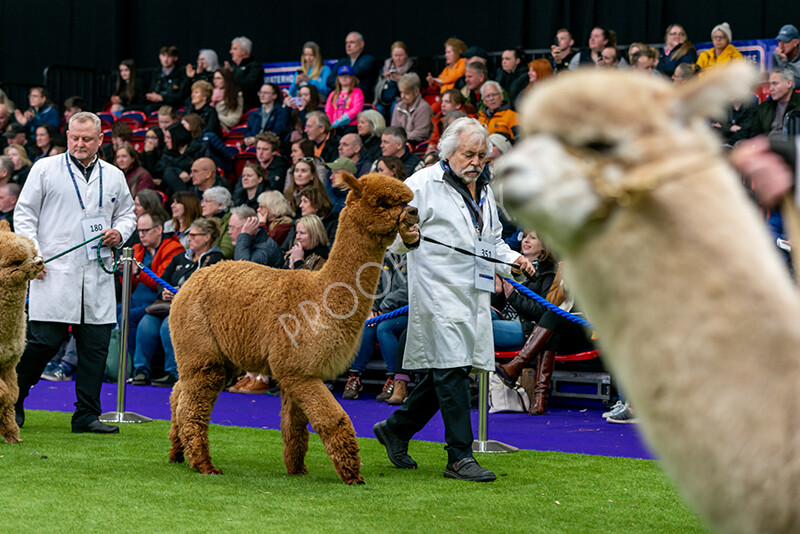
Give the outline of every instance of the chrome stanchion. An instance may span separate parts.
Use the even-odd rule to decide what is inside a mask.
[[[133,262],[132,249],[127,247],[123,249],[121,262],[123,269],[120,338],[120,346],[117,391],[117,411],[102,413],[99,419],[102,423],[134,423],[149,422],[153,419],[131,412],[125,412],[125,395],[127,364],[127,348],[128,340],[132,266]]]
[[[472,448],[473,452],[482,453],[495,453],[516,452],[520,449],[495,440],[488,440],[488,413],[489,373],[484,372],[479,374],[479,403],[478,410],[479,418],[478,439],[473,441]]]

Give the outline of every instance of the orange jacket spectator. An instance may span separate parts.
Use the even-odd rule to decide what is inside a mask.
[[[465,75],[466,65],[466,58],[461,58],[451,66],[445,66],[445,67],[438,77],[441,81],[440,90],[441,94],[446,90],[454,88],[456,82]]]
[[[492,114],[487,116],[488,110],[482,109],[478,114],[478,119],[480,123],[487,127],[489,134],[498,133],[503,133],[513,138],[518,131],[518,114],[512,110],[508,105],[503,105]]]
[[[151,263],[150,269],[157,275],[161,277],[173,258],[177,255],[186,251],[176,236],[170,236],[163,239],[156,252]],[[140,282],[149,288],[160,293],[160,286],[151,277],[140,270],[132,279],[132,290]],[[136,243],[133,247],[133,256],[138,262],[143,262],[145,254],[145,249],[140,243]]]

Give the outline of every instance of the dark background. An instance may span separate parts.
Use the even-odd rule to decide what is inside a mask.
[[[558,27],[569,27],[576,37],[576,46],[585,46],[591,28],[599,24],[617,32],[620,45],[636,41],[662,43],[666,26],[674,21],[683,24],[692,42],[709,42],[711,28],[722,21],[730,22],[734,39],[775,38],[781,25],[790,23],[800,26],[800,1],[733,2],[729,0],[464,0],[449,2],[430,0],[406,0],[399,2],[351,0],[347,2],[294,0],[280,2],[269,0],[195,0],[191,2],[174,0],[0,0],[0,81],[7,90],[44,82],[43,69],[55,65],[89,68],[103,74],[115,69],[121,59],[132,57],[140,68],[158,67],[158,49],[165,44],[177,45],[181,53],[180,65],[195,61],[199,48],[216,49],[221,62],[228,59],[231,38],[244,34],[254,42],[253,57],[262,62],[298,60],[305,40],[317,41],[326,60],[344,56],[344,38],[349,30],[359,30],[365,37],[368,52],[382,60],[388,57],[391,42],[405,40],[411,55],[426,58],[443,54],[443,41],[451,35],[494,52],[517,44],[527,49],[548,48]],[[104,91],[110,79],[98,76],[97,86],[85,91]]]

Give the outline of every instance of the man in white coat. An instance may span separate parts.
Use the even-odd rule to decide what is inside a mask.
[[[37,383],[44,368],[66,338],[70,325],[77,344],[78,362],[76,376],[76,408],[72,418],[72,432],[118,433],[118,427],[103,424],[97,419],[101,412],[100,393],[112,327],[116,320],[116,303],[113,277],[102,270],[97,258],[97,240],[48,263],[44,272],[30,284],[29,316],[26,348],[17,367],[19,390],[19,398],[15,406],[17,423],[22,428],[24,421],[23,402],[32,386]],[[98,234],[103,234],[101,251],[106,265],[110,266],[110,247],[120,246],[135,230],[134,204],[123,174],[119,169],[99,159],[97,153],[103,139],[99,117],[91,113],[81,112],[71,117],[67,131],[68,153],[41,159],[31,169],[14,212],[15,232],[33,239],[40,254],[47,259]]]
[[[391,463],[400,468],[412,469],[418,466],[407,453],[408,441],[440,410],[444,424],[448,462],[443,476],[460,480],[489,481],[496,479],[494,473],[478,465],[472,454],[473,435],[470,417],[469,375],[472,368],[484,371],[494,370],[494,349],[490,308],[495,273],[506,276],[511,275],[511,267],[493,263],[454,251],[454,247],[516,265],[532,275],[534,271],[528,260],[508,247],[501,238],[501,227],[493,194],[482,171],[491,147],[487,132],[476,119],[459,118],[448,127],[439,143],[441,162],[416,173],[404,182],[415,194],[410,204],[419,210],[420,223],[409,231],[401,234],[389,250],[396,253],[408,253],[409,319],[403,367],[412,370],[424,370],[424,377],[410,395],[404,405],[385,421],[377,423],[373,429],[378,439],[386,447]]]

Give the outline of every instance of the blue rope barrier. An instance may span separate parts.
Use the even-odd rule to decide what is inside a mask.
[[[371,327],[376,325],[381,322],[407,313],[410,306],[407,305],[387,313],[386,313],[367,320],[365,323],[365,327]]]
[[[568,312],[560,308],[529,289],[513,280],[506,278],[502,279],[508,282],[517,290],[526,296],[534,300],[549,310],[564,318],[588,328],[592,328],[592,324],[582,318]]]
[[[155,273],[140,262],[136,260],[134,260],[141,270],[157,283],[161,287],[166,289],[173,293],[177,293],[179,289],[172,286],[162,279],[155,274]]]

